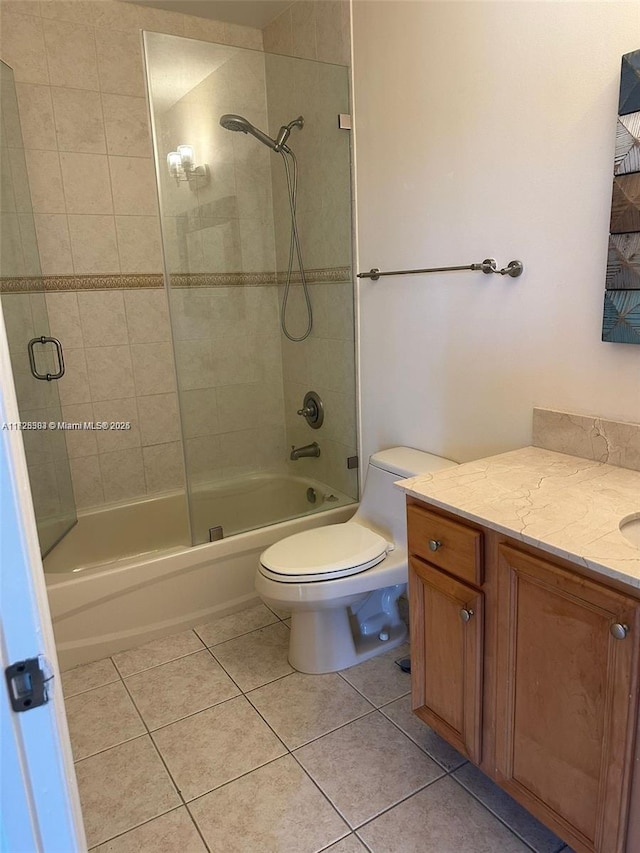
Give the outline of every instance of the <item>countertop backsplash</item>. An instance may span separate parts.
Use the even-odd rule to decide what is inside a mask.
[[[640,471],[640,424],[621,422],[593,416],[580,415],[542,408],[533,408],[533,431],[532,444],[537,447]]]

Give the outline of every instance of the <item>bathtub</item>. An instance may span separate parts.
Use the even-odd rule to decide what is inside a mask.
[[[92,661],[242,608],[258,600],[253,585],[259,553],[279,539],[310,528],[349,520],[357,506],[352,499],[317,482],[284,475],[261,474],[195,489],[192,497],[193,521],[200,537],[207,528],[220,525],[228,530],[246,529],[217,541],[191,547],[185,493],[174,493],[78,513],[78,523],[43,561],[58,655],[62,669]]]

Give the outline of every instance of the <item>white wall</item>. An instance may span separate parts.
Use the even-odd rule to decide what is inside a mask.
[[[533,405],[640,422],[640,347],[600,342],[621,54],[640,48],[640,3],[634,2],[419,2],[354,0],[354,80],[357,165],[358,269],[398,269],[471,263],[492,255],[500,266],[515,258],[524,260],[525,273],[517,279],[464,272],[360,282],[360,318],[363,457],[378,448],[402,442],[463,461],[530,443]]]

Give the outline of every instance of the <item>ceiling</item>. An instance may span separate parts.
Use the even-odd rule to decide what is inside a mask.
[[[259,28],[263,28],[291,5],[292,0],[127,0],[127,2],[134,2],[138,5],[144,5],[191,15]]]

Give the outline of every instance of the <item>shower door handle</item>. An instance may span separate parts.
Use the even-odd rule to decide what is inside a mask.
[[[40,336],[32,339],[28,342],[28,353],[31,372],[35,379],[46,381],[58,380],[64,375],[65,371],[62,343],[57,338],[44,336]],[[49,343],[53,343],[56,349],[58,364],[58,371],[52,374],[50,373],[43,374],[39,373],[36,367],[34,351],[34,346],[39,343],[43,345]]]

